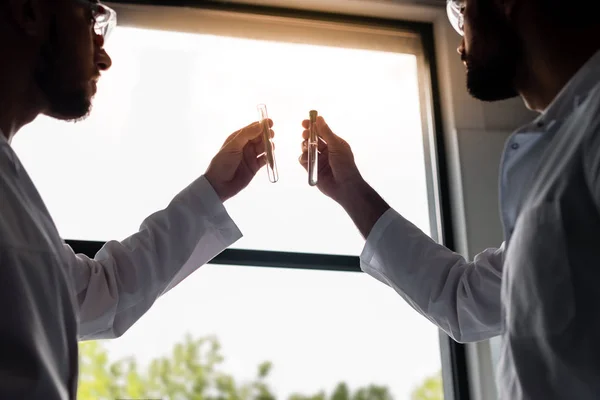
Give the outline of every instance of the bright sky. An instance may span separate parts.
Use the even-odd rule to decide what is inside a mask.
[[[301,123],[311,109],[317,109],[335,131],[350,142],[363,175],[393,207],[429,234],[430,228],[418,88],[416,58],[411,55],[124,28],[117,28],[107,46],[114,67],[102,77],[92,116],[79,124],[67,124],[42,117],[14,138],[13,145],[41,193],[64,238],[92,240],[122,239],[136,231],[144,217],[166,205],[176,193],[201,174],[228,134],[258,119],[256,104],[265,103],[274,124],[279,183],[270,183],[263,169],[247,189],[225,205],[244,235],[235,248],[359,255],[365,243],[341,208],[308,184],[305,171],[299,166]],[[397,399],[408,399],[414,386],[440,369],[438,331],[389,288],[362,273],[319,272],[216,266],[204,267],[158,301],[154,308],[120,339],[106,342],[112,358],[134,355],[142,361],[165,353],[188,332],[196,336],[216,334],[222,343],[226,370],[241,379],[253,377],[261,360],[273,361],[272,387],[281,398],[293,392],[309,393],[332,389],[340,379],[354,386],[375,383],[389,386]]]

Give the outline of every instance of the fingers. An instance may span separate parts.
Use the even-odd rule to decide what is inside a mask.
[[[318,136],[327,143],[329,140],[342,139],[333,133],[327,124],[322,116],[317,117],[316,127]],[[310,122],[309,120],[304,120],[302,123],[303,128],[305,129],[302,134],[303,139],[308,139]]]
[[[253,143],[252,146],[254,150],[256,157],[259,157],[264,155],[265,153],[265,146],[262,141],[258,143]],[[274,142],[271,142],[272,148],[274,152],[276,146]]]
[[[263,132],[263,123],[259,122],[255,122],[241,129],[230,136],[230,140],[226,141],[226,146],[230,147],[233,150],[237,150],[241,151],[245,146],[249,142],[254,140],[259,141],[262,139],[261,136]],[[273,127],[273,122],[270,118],[264,121],[268,124],[269,128]],[[269,132],[274,135],[274,133],[270,128]]]
[[[299,158],[299,163],[306,169],[308,169],[308,154],[307,152],[303,152]]]
[[[249,144],[243,148],[243,156],[245,164],[248,166],[252,174],[255,174],[259,167],[258,166],[259,163],[256,154],[255,146]]]
[[[318,143],[318,151],[323,151],[327,146],[327,142],[326,144],[323,140],[319,140]],[[303,135],[304,140],[301,144],[301,147],[302,151],[306,151],[304,150],[308,148],[308,143],[307,138],[304,138],[304,134]]]
[[[328,149],[328,145],[323,142],[319,142],[318,150],[318,154],[323,155],[329,154]],[[304,156],[308,153],[308,143],[306,140],[302,142],[301,147],[301,149]]]
[[[263,141],[263,134],[259,135],[250,141],[252,143],[262,143]],[[269,133],[271,139],[275,137],[274,136],[275,134],[273,129],[271,129],[270,128]]]
[[[252,173],[255,173],[266,164],[267,160],[264,143],[262,141],[257,143],[249,143],[244,147],[243,152],[243,156],[246,163],[249,166]],[[275,143],[270,142],[274,151],[275,149]]]
[[[329,162],[328,158],[329,154],[327,149],[325,147],[325,150],[319,153],[318,158],[319,172],[323,170],[327,167],[329,166]],[[308,152],[304,151],[300,157],[298,158],[300,164],[307,170],[308,170]]]
[[[329,142],[331,140],[341,139],[338,136],[333,133],[327,124],[322,116],[318,116],[317,119],[316,126],[317,130],[317,134],[325,140],[325,142]]]
[[[266,165],[267,161],[267,157],[263,155],[263,156],[256,159],[257,168],[257,172],[259,170]]]

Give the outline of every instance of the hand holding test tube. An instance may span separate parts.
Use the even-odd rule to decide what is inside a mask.
[[[318,113],[316,110],[311,110],[309,113],[309,123],[308,154],[308,182],[310,186],[315,186],[318,182],[318,140],[319,140],[316,128],[316,125]]]
[[[269,178],[272,183],[278,182],[278,173],[277,166],[274,154],[273,145],[272,140],[270,136],[270,128],[268,122],[268,118],[267,109],[265,104],[259,104],[257,107],[259,114],[259,120],[262,127],[262,134],[263,140],[265,147],[265,156],[267,161],[266,166]]]

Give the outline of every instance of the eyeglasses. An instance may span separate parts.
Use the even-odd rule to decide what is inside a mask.
[[[465,0],[447,0],[447,12],[449,20],[454,29],[462,36],[464,35],[464,16]]]
[[[90,9],[93,26],[95,33],[100,36],[106,41],[112,31],[117,24],[117,15],[114,10],[102,4],[95,2],[92,0],[75,0]]]

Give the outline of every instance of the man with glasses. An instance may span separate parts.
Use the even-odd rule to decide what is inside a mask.
[[[498,390],[502,400],[600,399],[600,167],[600,2],[596,0],[449,0],[447,7],[452,24],[464,38],[458,50],[466,69],[467,90],[476,98],[485,101],[495,101],[521,96],[529,108],[541,112],[539,117],[513,134],[508,141],[501,164],[500,185],[501,218],[504,226],[505,240],[499,248],[486,250],[470,261],[437,244],[390,207],[362,178],[356,167],[349,144],[333,133],[322,118],[318,120],[318,132],[322,139],[318,188],[344,207],[367,241],[361,257],[361,266],[364,271],[396,290],[409,304],[456,340],[462,342],[478,341],[501,335],[501,358],[498,368]],[[309,134],[305,129],[301,165],[307,166],[306,140]]]
[[[143,222],[139,232],[120,242],[109,241],[93,259],[75,253],[64,244],[39,194],[10,145],[12,137],[41,113],[62,120],[80,120],[88,114],[101,72],[110,69],[111,60],[102,46],[116,23],[115,12],[96,1],[78,0],[0,0],[0,210],[0,303],[3,307],[3,317],[0,326],[0,399],[72,400],[76,398],[78,375],[78,339],[113,338],[121,335],[150,308],[154,301],[239,238],[241,234],[228,215],[222,203],[247,186],[265,162],[260,124],[254,123],[232,134],[212,161],[205,174],[178,194],[166,208],[150,216]],[[113,190],[109,187],[85,188],[92,197],[95,190]]]

